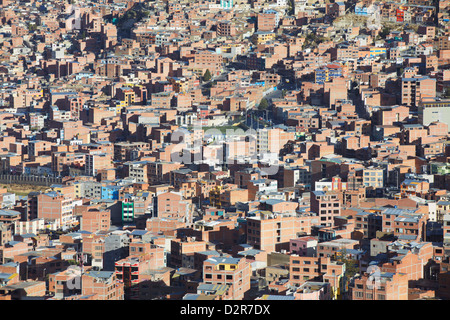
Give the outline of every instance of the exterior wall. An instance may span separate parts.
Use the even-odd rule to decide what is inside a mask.
[[[83,212],[81,220],[81,230],[82,230],[94,233],[100,231],[109,231],[111,222],[110,219],[110,211],[87,211]]]
[[[179,239],[175,239],[171,240],[171,262],[170,260],[171,265],[178,267],[189,267],[193,268],[194,260],[193,262],[194,257],[194,253],[197,252],[206,251],[206,241],[196,241],[191,238],[186,242],[184,242]],[[185,259],[189,257],[192,259]]]
[[[82,294],[85,295],[97,294],[97,300],[123,300],[123,285],[118,282],[116,277],[114,273],[112,273],[111,277],[107,279],[101,279],[87,275],[82,275]]]
[[[408,279],[406,275],[397,273],[393,275],[393,277],[385,281],[381,281],[379,286],[375,285],[369,286],[367,284],[372,284],[366,274],[359,279],[355,280],[354,286],[351,291],[352,293],[352,300],[408,300]]]
[[[318,214],[320,224],[327,226],[332,226],[335,216],[341,216],[342,192],[313,192],[311,195],[311,211]]]
[[[251,218],[247,218],[247,243],[257,249],[269,252],[278,250],[278,245],[285,244],[287,250],[289,246],[288,244],[290,240],[297,237],[297,232],[299,232],[299,228],[301,223],[300,218],[294,217],[284,217],[280,215],[273,218],[261,218],[263,219]]]
[[[251,269],[250,264],[245,261],[245,259],[239,259],[239,262],[230,264],[224,263],[215,264],[208,261],[211,259],[220,259],[218,256],[207,260],[206,259],[203,265],[203,279],[205,283],[218,284],[229,284],[232,286],[231,291],[231,296],[232,300],[242,300],[245,294],[250,288],[250,283]]]
[[[303,238],[291,239],[290,242],[290,247],[289,251],[293,254],[296,254],[300,256],[311,256],[316,253],[316,248],[318,243],[317,239],[310,237],[301,237]]]

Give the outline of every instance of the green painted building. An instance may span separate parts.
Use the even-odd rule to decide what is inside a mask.
[[[134,220],[134,202],[122,201],[122,221],[125,222],[133,222]]]

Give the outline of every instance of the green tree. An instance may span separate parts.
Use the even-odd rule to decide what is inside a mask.
[[[444,94],[444,98],[449,99],[450,99],[450,88],[447,88]]]
[[[207,69],[204,74],[203,77],[203,81],[209,81],[211,78],[212,77],[210,72],[209,69]]]
[[[37,30],[37,25],[33,23],[31,23],[27,25],[28,29],[28,31],[33,32]]]
[[[391,30],[392,29],[387,26],[384,26],[382,30],[380,31],[379,36],[384,39],[386,36],[390,34]]]
[[[290,15],[294,15],[295,13],[295,4],[294,0],[288,0],[288,14]]]
[[[348,254],[346,249],[343,249],[336,253],[336,260],[345,264],[345,274],[348,280],[349,279],[356,275],[355,274],[359,273],[359,264],[358,260],[348,258]]]
[[[266,110],[269,106],[269,104],[266,98],[263,98],[260,102],[258,106],[258,109],[261,110]]]

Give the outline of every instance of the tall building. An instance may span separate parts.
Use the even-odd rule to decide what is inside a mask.
[[[96,176],[98,170],[112,168],[112,161],[111,156],[103,153],[104,154],[87,154],[86,156],[85,169],[85,174],[91,176]]]
[[[269,252],[274,251],[278,251],[282,248],[289,249],[289,243],[291,239],[297,238],[301,231],[302,223],[306,225],[307,221],[301,217],[278,214],[275,214],[269,211],[262,211],[256,216],[247,218],[247,243],[257,249]]]
[[[134,202],[129,200],[130,199],[124,199],[124,201],[121,201],[122,209],[122,221],[125,222],[130,222],[134,221],[134,216],[135,218],[134,211]]]
[[[74,224],[75,222],[73,211],[73,199],[54,191],[46,193],[43,193],[37,196],[37,208],[38,218],[42,218],[46,220],[55,221],[59,221],[58,224],[66,227]]]
[[[436,97],[436,80],[428,77],[412,77],[410,78],[402,78],[401,85],[401,104],[414,107],[418,107],[421,99],[425,97]]]
[[[342,192],[336,191],[313,191],[311,194],[311,203],[310,207],[312,212],[318,214],[319,220],[319,224],[327,226],[333,226],[334,217],[341,215],[341,209],[343,198]]]
[[[278,14],[275,10],[275,13],[269,12],[259,13],[257,17],[257,30],[262,31],[272,31],[277,27],[278,21]]]
[[[273,153],[278,154],[280,151],[289,140],[295,140],[295,132],[288,132],[283,130],[279,128],[266,128],[257,130],[257,153],[260,154]]]

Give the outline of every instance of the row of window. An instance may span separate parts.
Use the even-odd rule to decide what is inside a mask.
[[[338,214],[341,212],[338,210],[328,210],[328,214],[335,213],[333,214]],[[327,214],[327,210],[321,210],[321,212],[320,212],[322,215]]]
[[[226,275],[225,278],[227,280],[233,280],[233,276],[231,275]],[[212,274],[205,274],[205,279],[212,279]],[[217,279],[222,279],[222,275],[218,274],[217,276],[216,274]]]
[[[308,265],[312,264],[311,263],[311,261],[309,260],[303,260],[303,264]],[[300,264],[300,260],[292,260],[292,264]],[[315,263],[313,264],[318,265],[318,261],[317,260],[313,262]]]
[[[323,203],[322,202],[321,207],[333,206],[334,207],[339,207],[339,203]]]
[[[355,297],[358,298],[364,298],[364,293],[359,291],[355,291],[354,294]],[[374,297],[373,293],[366,293],[365,297],[366,297],[367,300],[373,300],[374,298]],[[381,294],[377,294],[377,300],[385,300],[385,295]]]
[[[295,272],[300,272],[300,268],[292,268],[292,271]],[[310,269],[308,268],[303,268],[303,272],[308,273],[310,272]],[[314,272],[318,273],[319,271],[319,269],[314,269]]]

